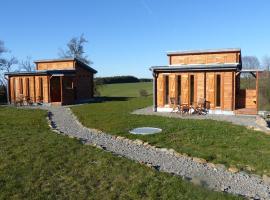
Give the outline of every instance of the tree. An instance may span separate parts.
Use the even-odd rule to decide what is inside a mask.
[[[3,41],[1,39],[0,41],[0,70],[2,70],[3,63],[5,62],[5,59],[1,57],[2,54],[8,51],[6,50],[8,49],[6,49]]]
[[[0,85],[2,85],[6,86],[7,84],[7,82],[4,76],[4,73],[10,72],[14,69],[11,69],[15,66],[14,65],[18,63],[18,60],[14,57],[10,57],[12,58],[8,58],[2,59],[1,73],[0,74],[1,75],[0,78]]]
[[[25,71],[30,72],[28,71],[32,71],[36,68],[35,67],[30,56],[27,56],[26,59],[21,61],[20,63],[21,67],[20,68]]]
[[[265,67],[265,70],[270,71],[270,56],[266,55],[262,58],[262,65],[264,69]]]
[[[260,65],[259,59],[255,56],[243,56],[242,61],[242,65],[244,69],[258,69]]]
[[[242,65],[243,69],[258,69],[260,67],[260,63],[258,58],[255,56],[243,56],[242,59]],[[244,79],[241,81],[246,84],[246,88],[253,88],[255,87],[255,83],[254,79],[251,75],[250,73],[244,73],[240,76]]]
[[[79,37],[75,37],[71,38],[71,39],[67,44],[67,48],[64,50],[60,49],[59,56],[62,58],[67,58],[69,57],[76,58],[87,64],[91,64],[93,63],[89,60],[87,55],[85,55],[85,52],[84,47],[87,42],[88,44],[88,42],[84,36],[83,34]]]

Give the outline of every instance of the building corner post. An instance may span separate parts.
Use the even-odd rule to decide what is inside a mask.
[[[152,74],[153,78],[153,111],[156,112],[157,112],[157,79],[158,75],[154,70]]]
[[[6,93],[7,103],[10,104],[11,104],[10,97],[10,90],[9,92],[10,88],[9,89],[10,85],[10,81],[9,76],[6,78],[5,76],[6,81],[7,80]]]

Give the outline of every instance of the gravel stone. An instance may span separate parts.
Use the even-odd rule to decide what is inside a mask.
[[[155,148],[150,148],[144,145],[129,142],[122,138],[117,137],[98,131],[86,128],[78,121],[76,116],[71,111],[68,107],[52,106],[48,107],[42,106],[43,109],[47,109],[49,112],[49,119],[53,128],[60,132],[62,134],[78,138],[81,142],[101,147],[114,154],[128,158],[138,162],[143,163],[159,171],[167,172],[176,175],[181,176],[182,178],[209,188],[216,191],[221,191],[254,199],[270,199],[270,186],[262,180],[262,178],[256,175],[249,175],[240,172],[236,173],[232,173],[222,166],[216,165],[212,166],[204,163],[199,163],[195,161],[190,157],[184,156],[178,156],[162,150],[158,150]]]

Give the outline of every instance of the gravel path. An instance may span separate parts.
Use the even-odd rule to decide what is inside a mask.
[[[215,115],[211,114],[203,115],[181,115],[177,113],[165,112],[154,112],[152,106],[144,108],[136,110],[131,114],[148,115],[154,115],[168,117],[174,118],[191,119],[210,119],[220,121],[225,121],[230,122],[237,125],[240,125],[252,128],[263,131],[267,133],[270,133],[269,129],[268,129],[264,126],[260,125],[257,123],[258,119],[258,116],[246,115]]]
[[[202,185],[217,191],[221,191],[239,195],[255,199],[270,199],[270,185],[268,185],[259,177],[255,175],[249,175],[243,172],[235,173],[228,172],[224,167],[206,163],[197,162],[193,159],[179,154],[175,152],[170,153],[164,149],[159,149],[136,140],[134,141],[120,137],[113,136],[93,129],[88,129],[80,124],[69,108],[65,107],[52,107],[54,106],[45,108],[49,110],[49,118],[53,128],[61,132],[62,134],[78,138],[85,143],[100,147],[115,154],[143,163],[158,170],[178,175],[194,183]]]

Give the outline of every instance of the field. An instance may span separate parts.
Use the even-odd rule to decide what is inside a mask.
[[[47,114],[45,111],[37,110],[27,110],[4,107],[0,107],[0,199],[106,199],[240,199],[240,197],[234,197],[221,193],[213,192],[184,181],[178,177],[156,171],[138,163],[122,158],[92,147],[81,144],[78,140],[59,135],[51,131],[48,126],[45,118]]]
[[[141,82],[139,83],[134,83],[116,84],[108,84],[103,86],[98,90],[101,92],[101,96],[118,97],[139,97],[139,91],[142,89],[146,90],[149,95],[153,94],[152,93],[152,88],[153,83],[149,82]]]
[[[151,105],[153,99],[150,97],[130,98],[125,101],[114,101],[81,105],[72,107],[74,112],[85,126],[99,129],[111,134],[124,136],[133,139],[138,138],[148,142],[156,146],[161,147],[172,148],[181,153],[185,153],[191,156],[203,158],[211,162],[224,164],[227,166],[235,166],[243,170],[248,170],[253,169],[252,173],[262,174],[266,174],[270,175],[270,137],[261,132],[250,130],[244,127],[231,124],[227,122],[221,122],[210,120],[173,119],[156,116],[142,116],[130,114],[133,110]],[[131,135],[127,132],[133,128],[142,126],[150,126],[162,128],[163,132],[157,135],[139,136]],[[121,88],[130,88],[129,95],[135,96],[140,86],[136,87],[129,87],[121,85]],[[104,94],[108,94],[112,91],[111,86],[115,91],[117,86],[113,85],[104,86]],[[119,93],[119,96],[123,96],[127,93],[123,90],[123,94]]]

